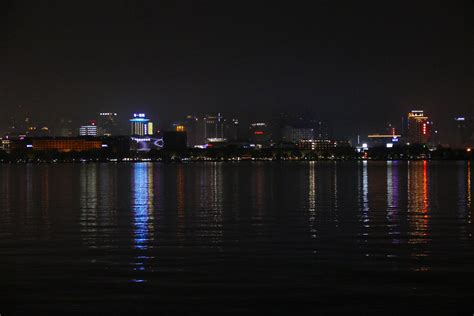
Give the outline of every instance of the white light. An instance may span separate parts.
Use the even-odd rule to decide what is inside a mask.
[[[387,143],[386,146],[388,148],[393,148],[393,143]]]

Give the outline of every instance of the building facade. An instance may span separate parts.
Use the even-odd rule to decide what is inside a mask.
[[[203,144],[214,142],[221,142],[226,140],[225,135],[225,120],[223,116],[219,113],[216,115],[206,115],[203,119]]]
[[[464,117],[456,117],[454,120],[454,137],[451,145],[455,148],[461,148],[472,147],[474,144],[474,131],[472,122],[470,118]]]
[[[51,151],[66,152],[77,151],[77,152],[93,150],[102,149],[102,141],[97,139],[75,138],[32,138],[31,143],[26,146],[35,151]]]
[[[406,137],[409,143],[425,144],[430,141],[431,127],[428,116],[426,116],[422,110],[414,110],[408,113]]]
[[[250,124],[249,129],[249,141],[254,144],[264,145],[265,144],[269,144],[271,140],[270,134],[270,130],[268,124],[264,122],[255,122]]]
[[[93,122],[92,122],[88,125],[84,125],[79,128],[79,136],[91,136],[95,137],[98,136],[98,129],[97,125]]]
[[[302,127],[300,127],[286,126],[283,131],[283,141],[297,144],[302,140],[311,140],[315,138],[314,128]]]
[[[116,136],[120,134],[120,132],[117,113],[113,112],[100,112],[98,116],[98,122],[97,120],[98,130],[98,134],[101,136]]]
[[[130,134],[133,136],[144,136],[153,135],[153,123],[147,118],[146,117],[144,113],[134,113],[132,118],[128,121],[130,121]]]

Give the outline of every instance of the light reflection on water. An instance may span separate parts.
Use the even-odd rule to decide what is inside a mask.
[[[152,242],[154,238],[154,169],[154,165],[150,163],[137,163],[133,165],[133,175],[132,179],[133,197],[132,201],[134,218],[134,236],[135,248],[138,250],[134,270],[139,271],[144,271],[146,267],[147,261],[151,258],[148,254],[148,248],[152,246]],[[146,281],[145,279],[134,277],[131,281],[135,283],[142,283]]]
[[[438,280],[450,280],[445,296],[464,290],[466,301],[471,298],[469,281],[473,276],[474,244],[472,238],[471,164],[464,162],[362,162],[255,163],[221,163],[167,164],[152,163],[116,164],[0,165],[0,232],[3,254],[18,267],[14,281],[4,281],[5,286],[14,286],[20,290],[15,299],[30,302],[37,310],[48,310],[48,296],[61,297],[65,303],[73,292],[76,300],[85,302],[107,290],[127,298],[143,295],[142,303],[159,311],[161,305],[151,304],[147,295],[162,303],[181,301],[193,308],[202,307],[208,298],[227,303],[231,309],[237,297],[255,302],[271,300],[276,305],[304,300],[323,310],[338,310],[339,297],[352,301],[387,292],[373,305],[382,307],[392,301],[388,298],[410,295],[416,304],[423,304],[416,299],[430,294],[437,295],[444,283]],[[133,303],[109,297],[118,307]],[[363,296],[358,294],[362,285],[367,290]],[[45,288],[44,278],[50,280],[51,286]]]

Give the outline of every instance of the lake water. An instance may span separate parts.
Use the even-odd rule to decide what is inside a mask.
[[[133,314],[159,312],[166,314],[236,314],[257,312],[290,314],[300,310],[324,313],[353,313],[440,312],[448,315],[458,311],[470,316],[474,311],[474,250],[472,214],[473,185],[470,162],[417,162],[264,162],[165,164],[158,163],[112,164],[38,164],[0,165],[0,221],[1,285],[0,314],[5,315],[21,313],[92,313]]]

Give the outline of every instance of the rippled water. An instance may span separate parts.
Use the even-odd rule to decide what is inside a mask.
[[[469,315],[474,312],[474,251],[472,215],[472,168],[469,162],[418,162],[204,163],[180,164],[143,163],[129,164],[108,164],[0,165],[0,208],[1,298],[0,311],[2,315],[37,312],[133,314],[155,312],[188,314],[262,312],[294,313],[300,309],[326,313],[397,312],[464,312]]]

